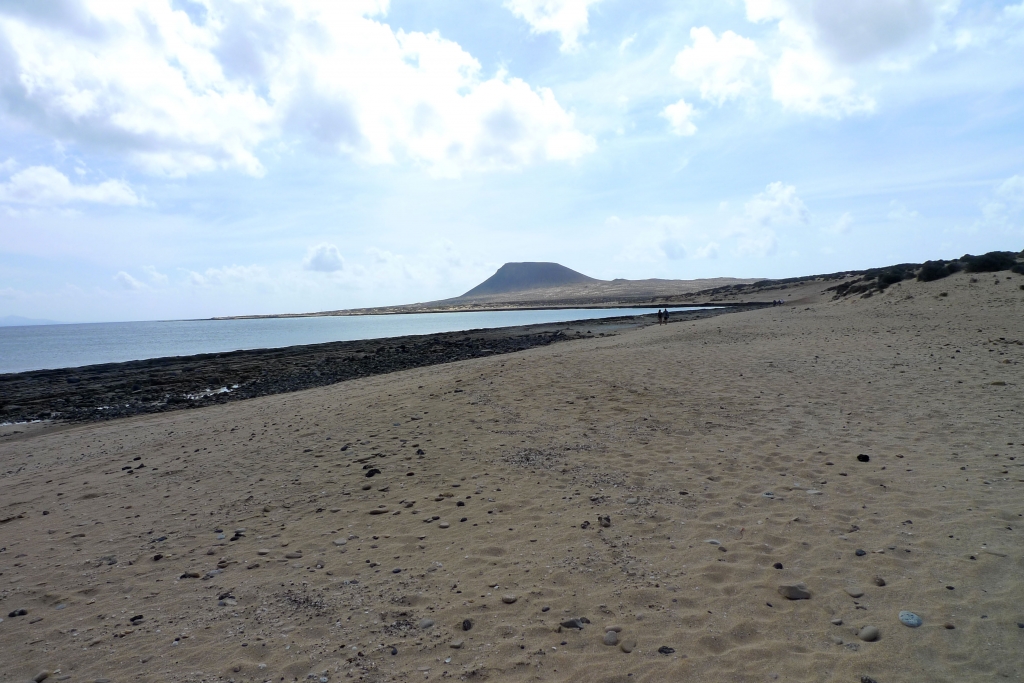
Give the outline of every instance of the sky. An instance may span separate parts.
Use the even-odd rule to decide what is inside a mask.
[[[427,301],[460,295],[510,261],[555,261],[596,278],[792,277],[1024,247],[1024,2],[933,0],[459,0],[3,0],[0,4],[0,313],[73,322],[168,319],[315,311]]]

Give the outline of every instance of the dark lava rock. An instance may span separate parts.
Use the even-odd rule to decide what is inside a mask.
[[[866,555],[866,551],[862,549],[858,549],[855,551],[855,555],[859,557],[864,556]]]
[[[9,618],[14,618],[20,616],[24,616],[28,614],[27,610],[23,609],[18,609],[11,611],[8,615]]]
[[[784,568],[782,563],[778,562],[777,562],[773,564],[773,568],[780,570]]]
[[[462,623],[462,630],[464,631],[470,631],[473,625],[471,620],[469,619],[464,619]]]
[[[668,655],[672,654],[676,651],[672,648],[667,646],[661,646],[658,650],[659,654]]]
[[[368,478],[372,477],[378,474],[382,474],[380,470],[376,468],[372,468],[367,471],[365,476]]]
[[[869,462],[870,460],[870,456],[865,454],[859,454],[856,459],[860,462]]]

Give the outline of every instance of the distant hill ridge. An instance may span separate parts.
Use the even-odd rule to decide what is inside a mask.
[[[603,282],[556,263],[548,262],[511,262],[503,265],[489,278],[458,298],[471,298],[570,285],[597,283]]]

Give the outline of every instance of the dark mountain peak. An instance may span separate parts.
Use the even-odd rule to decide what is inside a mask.
[[[463,298],[483,296],[577,284],[602,282],[556,263],[546,262],[514,262],[505,264],[498,269],[495,274],[474,288],[462,295]]]

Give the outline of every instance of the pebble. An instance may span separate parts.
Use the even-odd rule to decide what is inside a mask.
[[[861,454],[857,456],[857,460],[860,462],[869,462],[870,460],[870,456],[865,454]]]
[[[873,583],[877,586],[882,587],[886,585],[886,584],[885,580],[881,577],[880,576],[876,576],[873,581]]]
[[[918,615],[912,612],[903,610],[899,612],[898,617],[901,623],[912,628],[916,628],[922,625],[923,621]]]
[[[712,545],[720,546],[721,542],[717,539],[708,539],[704,542],[711,544]]]
[[[832,619],[830,623],[834,625],[838,626],[843,624],[843,620],[840,618],[835,618],[837,619]]]
[[[462,630],[464,631],[470,631],[473,625],[472,621],[469,619],[464,619],[462,623]]]
[[[402,572],[401,568],[394,568],[392,571],[392,573],[397,574]]]
[[[463,647],[464,641],[460,640],[457,640],[450,643],[450,647],[454,649],[460,649]]]
[[[860,679],[860,683],[878,683],[876,680],[868,676],[861,676]]]
[[[337,546],[343,546],[347,544],[348,540],[343,538],[341,539],[337,539],[333,541],[333,544]]]
[[[619,642],[619,636],[617,632],[613,631],[607,631],[603,637],[603,644],[610,646],[616,646]]]
[[[789,600],[797,600],[810,599],[811,595],[805,584],[801,583],[795,584],[786,584],[779,586],[778,593]]]
[[[559,626],[569,628],[583,629],[583,622],[578,618],[573,618],[561,622]]]
[[[285,558],[290,559],[302,559],[302,552],[298,551],[292,551],[294,552],[289,552],[285,554]]]
[[[446,521],[442,521],[438,523],[439,528],[445,529],[450,527],[450,523]]]
[[[517,596],[510,594],[506,594],[502,596],[502,602],[506,604],[514,604],[517,600]]]
[[[631,505],[636,504],[639,502],[638,498],[634,497],[633,497],[626,499],[626,503]]]
[[[257,552],[258,555],[263,556],[268,555],[271,551],[268,549],[259,549]]]
[[[777,569],[778,570],[782,570],[784,567],[782,563],[778,562],[777,562],[773,564],[773,568]]]
[[[855,551],[855,555],[861,557],[866,555],[866,551],[862,549],[858,549]]]
[[[601,527],[607,528],[611,526],[611,520],[609,515],[598,516],[598,520]]]
[[[32,680],[36,683],[40,683],[50,677],[50,673],[48,671],[42,671],[35,676]]]
[[[864,595],[864,591],[858,588],[849,587],[844,590],[850,597],[855,598],[859,598]]]
[[[873,642],[878,640],[880,636],[879,630],[876,626],[864,626],[858,633],[858,637],[862,640],[868,642]]]
[[[27,610],[23,609],[18,609],[11,611],[8,615],[9,618],[12,618],[20,616],[24,616],[28,614]]]
[[[621,632],[623,628],[619,625],[608,625],[603,629],[607,632],[608,631]]]
[[[676,651],[672,648],[667,646],[661,646],[658,650],[659,653],[667,656],[672,654]]]
[[[431,627],[435,624],[434,620],[428,618],[424,618],[419,621],[418,625],[420,629],[427,629]]]
[[[624,640],[619,644],[619,648],[622,652],[626,653],[630,653],[636,648],[637,642],[635,639],[629,638]]]

